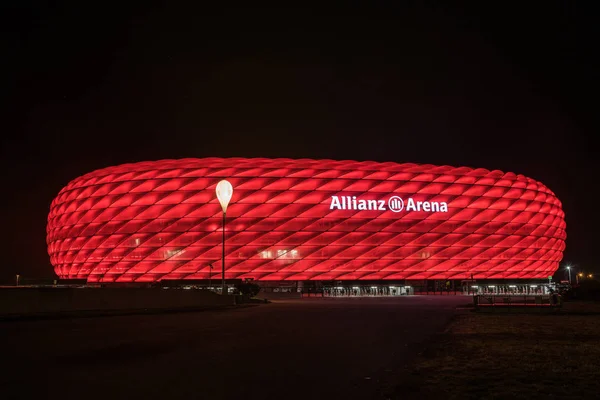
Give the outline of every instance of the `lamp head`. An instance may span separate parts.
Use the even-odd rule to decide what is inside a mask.
[[[227,208],[232,196],[233,192],[233,188],[230,182],[226,180],[221,180],[216,187],[216,195],[224,213],[226,213]]]

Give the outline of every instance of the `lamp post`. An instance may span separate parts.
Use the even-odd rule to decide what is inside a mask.
[[[223,211],[223,220],[222,229],[223,233],[222,248],[222,295],[226,295],[225,280],[225,231],[226,213],[227,207],[231,199],[233,192],[233,188],[230,182],[226,180],[221,180],[216,187],[216,194],[219,202]]]
[[[569,266],[567,266],[568,274],[569,284],[571,284],[571,267]]]

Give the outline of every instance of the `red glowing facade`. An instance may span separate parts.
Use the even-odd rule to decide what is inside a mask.
[[[215,193],[215,185],[226,178],[235,188],[227,211],[225,278],[253,278],[257,280],[360,280],[469,279],[546,278],[557,270],[565,247],[566,229],[561,203],[549,189],[535,180],[517,174],[460,167],[407,164],[303,159],[282,159],[206,158],[134,163],[101,169],[75,179],[63,188],[51,204],[47,228],[48,252],[56,273],[61,278],[86,279],[90,282],[151,282],[163,279],[221,279],[222,212]]]

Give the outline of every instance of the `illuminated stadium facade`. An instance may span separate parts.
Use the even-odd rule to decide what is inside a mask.
[[[233,196],[227,210],[225,278],[230,279],[252,279],[260,282],[289,281],[362,281],[465,280],[545,279],[557,270],[565,247],[566,227],[560,201],[541,183],[521,175],[463,167],[368,162],[298,159],[203,158],[134,163],[101,169],[75,179],[63,188],[51,204],[47,228],[48,252],[56,273],[61,279],[84,279],[88,282],[154,282],[162,280],[221,280],[222,211],[215,194],[215,185],[224,178],[233,184]]]

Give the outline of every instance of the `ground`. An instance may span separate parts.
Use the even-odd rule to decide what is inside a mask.
[[[596,398],[600,392],[599,372],[600,368],[600,308],[597,304],[570,302],[557,314],[536,313],[524,314],[490,313],[482,314],[470,313],[458,316],[441,336],[437,338],[418,359],[417,363],[403,372],[403,382],[397,388],[393,398],[502,399],[562,398],[567,399]]]
[[[462,296],[409,296],[392,298],[315,298],[285,301],[229,310],[161,314],[0,322],[0,340],[3,344],[2,358],[3,372],[0,376],[0,391],[3,398],[117,399],[121,398],[166,399],[238,399],[355,399],[384,398],[396,388],[402,375],[437,332],[443,331],[457,312],[455,308],[471,300]]]

